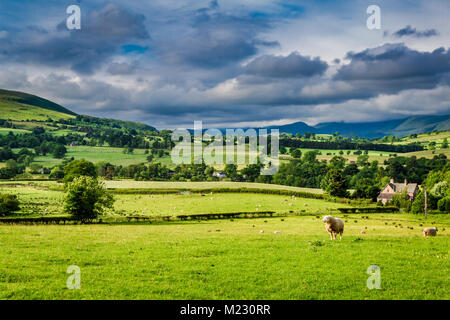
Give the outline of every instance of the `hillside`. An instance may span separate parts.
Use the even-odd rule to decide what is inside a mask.
[[[57,120],[62,119],[73,118],[76,114],[60,105],[46,99],[33,95],[21,92],[0,89],[0,101],[1,119],[8,119],[20,121],[27,120],[34,120],[41,121],[49,119]]]
[[[56,103],[40,97],[22,92],[0,89],[0,120],[9,120],[17,128],[29,129],[37,125],[46,128],[46,123],[50,120],[57,122],[63,120],[76,119],[85,126],[93,126],[119,128],[125,128],[139,130],[155,131],[155,128],[145,124],[129,121],[93,117],[78,115],[70,110]]]

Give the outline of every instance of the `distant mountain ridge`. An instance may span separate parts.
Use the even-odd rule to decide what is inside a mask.
[[[314,126],[310,126],[303,122],[297,122],[286,125],[278,126],[270,126],[265,129],[279,129],[281,132],[294,134],[298,133],[303,134],[307,132],[318,134],[332,134],[336,132],[343,136],[350,137],[356,136],[364,138],[374,138],[392,135],[397,137],[429,132],[436,130],[441,131],[450,130],[450,115],[426,115],[422,116],[412,116],[401,119],[373,122],[359,122],[355,123],[343,122],[334,122],[320,123]]]

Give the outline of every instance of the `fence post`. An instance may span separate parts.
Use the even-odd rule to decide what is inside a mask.
[[[425,221],[427,218],[427,190],[425,185],[424,187],[424,207]]]

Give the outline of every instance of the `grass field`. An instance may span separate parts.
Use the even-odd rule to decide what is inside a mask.
[[[0,128],[0,135],[6,135],[10,133],[8,132],[14,132],[12,133],[16,134],[30,133],[32,131],[21,129],[4,128]]]
[[[65,157],[69,158],[74,157],[75,160],[84,159],[96,163],[100,161],[106,161],[112,164],[126,166],[132,164],[146,163],[147,156],[144,149],[135,149],[132,154],[123,154],[123,148],[103,147],[79,146],[66,146],[68,152]],[[52,167],[62,162],[62,159],[55,159],[50,155],[45,156],[40,156],[36,157],[34,162],[45,167]]]
[[[188,189],[192,190],[222,188],[239,189],[243,188],[252,189],[284,190],[322,194],[324,190],[313,188],[304,188],[280,185],[259,183],[241,182],[229,182],[225,181],[211,182],[183,182],[161,181],[140,181],[124,180],[120,181],[117,180],[113,181],[104,181],[106,188],[114,188],[127,189],[127,188],[136,189]]]
[[[335,209],[344,205],[326,201],[279,195],[242,193],[206,193],[203,197],[198,193],[174,194],[114,194],[116,199],[114,216],[135,215],[151,216],[211,213],[274,211],[278,213],[295,212],[297,216],[266,218],[160,223],[107,223],[99,225],[0,225],[0,299],[450,299],[449,276],[450,215],[430,214],[426,223],[420,215],[402,214],[341,214]],[[23,209],[17,215],[45,216],[61,214],[64,192],[47,189],[57,184],[49,181],[17,182],[2,181],[0,192],[18,194]],[[110,188],[203,189],[210,187],[220,187],[301,189],[290,187],[249,183],[195,182],[190,183],[115,181],[107,181]],[[320,217],[327,214],[341,217],[345,223],[344,240],[330,241]],[[381,290],[370,290],[366,287],[367,269],[371,264],[381,267]],[[66,288],[67,268],[73,264],[81,268],[81,290],[70,290]],[[437,226],[439,230],[437,238],[422,238],[423,226]]]
[[[154,195],[115,195],[116,200],[115,207],[116,213],[120,213],[132,215],[153,216],[173,216],[189,214],[201,214],[222,213],[245,212],[272,211],[279,213],[298,212],[305,211],[309,213],[337,212],[336,208],[342,208],[343,204],[330,202],[324,200],[300,198],[294,198],[286,196],[262,194],[222,193],[215,194],[207,194],[203,196],[199,194],[176,194]]]
[[[442,142],[444,138],[450,139],[450,131],[446,131],[442,132],[428,134],[428,133],[418,135],[417,138],[412,138],[406,137],[401,140],[401,142],[394,142],[394,144],[405,144],[409,143],[418,142],[422,144],[427,144],[432,141],[435,141],[438,145]]]
[[[217,221],[144,225],[18,226],[0,226],[0,241],[2,245],[0,252],[0,299],[450,299],[448,250],[450,243],[448,230],[441,232],[434,238],[422,238],[421,233],[422,218],[417,216],[372,214],[368,220],[356,215],[348,215],[343,240],[331,241],[324,229],[323,223],[313,216],[263,219],[241,219],[233,221]],[[369,290],[366,286],[368,275],[365,270],[371,265],[378,265],[381,270],[381,290]],[[66,289],[67,269],[70,265],[79,266],[81,271],[81,290]],[[450,227],[448,216],[432,216],[427,225],[437,225],[440,230]]]
[[[425,158],[432,158],[440,154],[443,154],[447,156],[447,158],[450,158],[450,150],[448,147],[447,149],[429,150],[427,150],[415,152],[400,154],[398,155],[402,155],[408,157],[415,156],[418,158],[424,157]]]
[[[29,105],[15,102],[11,102],[0,100],[0,104],[1,116],[2,119],[8,119],[20,121],[29,120],[33,120],[44,121],[50,118],[55,120],[62,119],[74,118],[74,116],[60,112],[41,108],[34,106]]]
[[[279,195],[244,193],[220,193],[201,195],[197,193],[182,193],[178,194],[155,194],[151,195],[129,194],[114,194],[116,200],[114,210],[108,214],[116,217],[128,215],[135,216],[174,216],[186,214],[199,214],[245,212],[272,211],[282,213],[306,211],[312,213],[327,211],[342,207],[342,204],[330,202],[323,200],[292,197]],[[9,182],[1,182],[0,187],[0,192],[17,195],[21,202],[22,209],[16,214],[20,216],[25,215],[37,216],[48,215],[63,215],[62,207],[64,192],[46,189],[57,183],[43,183]],[[219,186],[219,183],[189,183],[166,182],[158,184],[161,188],[176,189],[175,185],[180,186],[184,189],[192,189]],[[114,183],[119,184],[123,188],[128,185],[128,189],[137,186],[147,186],[151,183],[125,181],[124,183],[118,182],[106,182],[110,184]],[[316,193],[322,190],[278,186],[279,190],[311,190]],[[236,188],[249,185],[250,189],[252,184],[239,183],[234,187],[230,181],[230,188]],[[255,184],[262,189],[267,185],[262,184]],[[268,185],[272,190],[278,187],[273,185]]]

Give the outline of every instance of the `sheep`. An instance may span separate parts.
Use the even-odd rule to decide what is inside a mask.
[[[338,218],[337,218],[327,215],[328,216],[324,216],[322,221],[325,223],[325,227],[327,231],[330,235],[331,236],[331,240],[333,240],[333,236],[334,234],[334,239],[336,239],[338,232],[340,235],[340,240],[342,240],[342,236],[344,229],[344,224],[342,220]]]
[[[426,227],[428,228],[424,228],[423,233],[423,235],[424,237],[429,236],[436,236],[436,231],[437,233],[438,229],[437,227],[432,227],[434,228]]]

